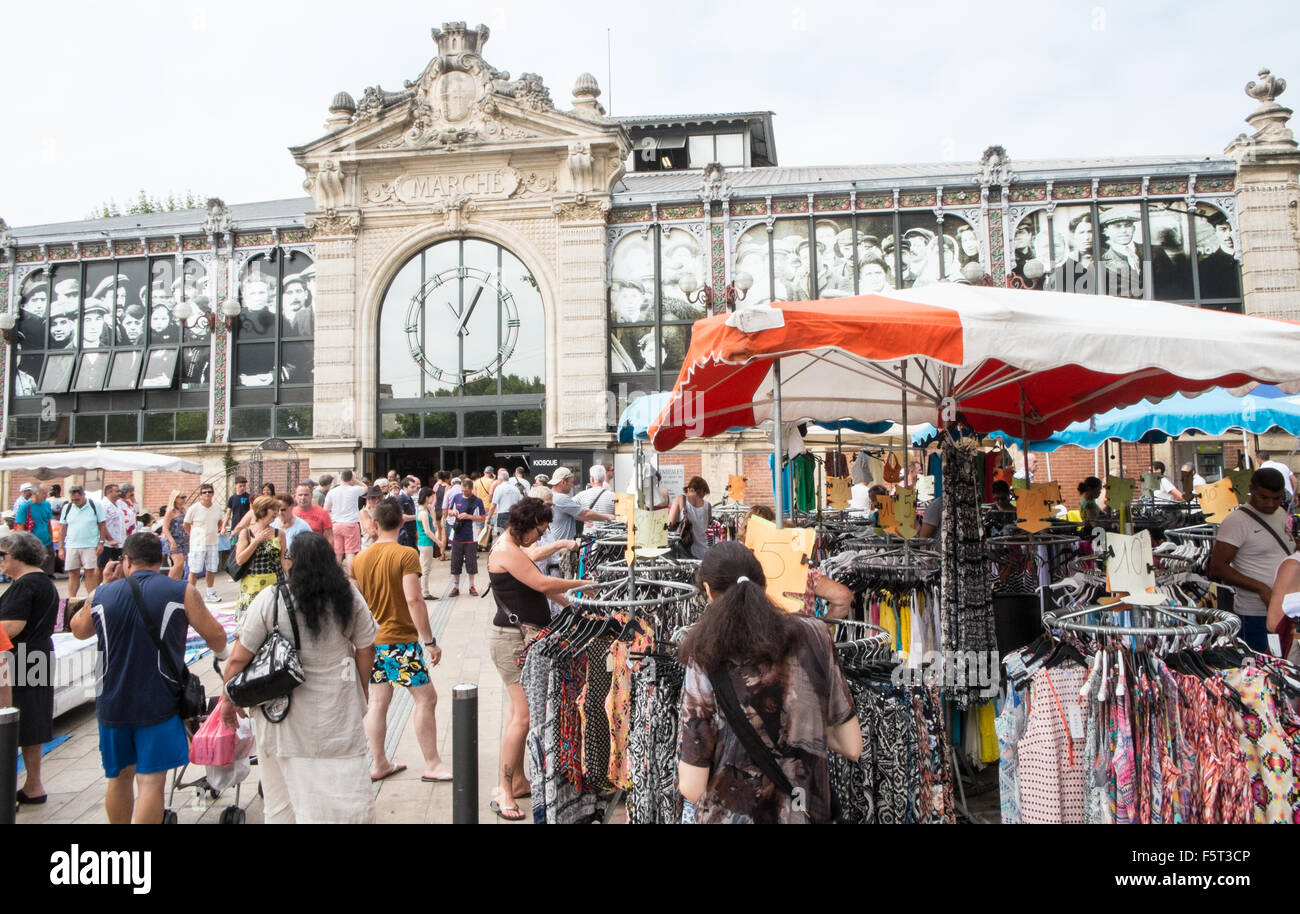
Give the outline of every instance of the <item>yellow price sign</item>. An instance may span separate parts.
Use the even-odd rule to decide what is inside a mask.
[[[807,587],[807,565],[812,553],[815,540],[815,531],[807,528],[786,528],[778,530],[773,523],[754,515],[748,519],[745,545],[754,552],[764,570],[767,595],[779,606],[788,612],[797,612],[803,609],[802,595]]]
[[[846,477],[828,477],[826,481],[828,497],[828,503],[832,509],[843,510],[849,508],[851,492],[851,479]]]
[[[1029,533],[1038,533],[1050,527],[1054,503],[1048,493],[1031,489],[1024,490],[1016,499],[1015,506],[1017,514],[1017,527]]]
[[[895,514],[896,508],[895,499],[885,497],[878,499],[877,523],[880,528],[894,535],[899,535],[899,530]]]
[[[1206,521],[1212,524],[1220,524],[1229,512],[1238,506],[1238,498],[1232,479],[1224,478],[1213,483],[1197,487],[1195,491]]]
[[[899,487],[896,492],[894,514],[897,534],[906,539],[911,539],[917,536],[919,532],[919,528],[917,524],[917,492],[915,488]]]
[[[616,496],[615,517],[623,519],[626,525],[627,533],[627,547],[625,553],[626,563],[631,564],[634,559],[633,549],[635,544],[635,536],[637,515],[636,496],[628,493],[618,493]]]

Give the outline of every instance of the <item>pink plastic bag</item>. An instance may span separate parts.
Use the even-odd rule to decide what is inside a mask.
[[[214,711],[206,719],[194,736],[190,750],[190,761],[195,764],[217,767],[231,766],[236,759],[248,757],[251,748],[252,731],[247,719],[241,719],[238,724],[238,731],[227,728],[221,721],[220,714]]]

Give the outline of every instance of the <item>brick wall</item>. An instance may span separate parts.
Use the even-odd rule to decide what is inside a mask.
[[[1050,456],[1051,480],[1060,483],[1064,503],[1071,509],[1078,507],[1079,501],[1077,486],[1085,478],[1094,474],[1094,450],[1068,446],[1049,454],[1039,454],[1039,476],[1045,479]],[[1152,449],[1146,444],[1124,443],[1121,447],[1123,474],[1126,478],[1139,479],[1140,474],[1150,469]],[[1222,442],[1225,468],[1235,467],[1243,451],[1242,442]],[[1095,474],[1104,479],[1106,472],[1105,449],[1099,452]],[[1179,485],[1179,463],[1167,461],[1170,480]],[[1112,459],[1110,471],[1112,475],[1120,475],[1120,463]],[[1157,448],[1155,460],[1161,459],[1161,451]]]

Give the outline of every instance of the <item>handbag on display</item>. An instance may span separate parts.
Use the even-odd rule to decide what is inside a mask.
[[[200,680],[183,665],[178,669],[174,660],[163,644],[160,630],[154,627],[147,614],[139,585],[131,575],[125,578],[133,592],[138,612],[146,631],[150,636],[173,678],[181,687],[178,710],[180,716],[184,721],[208,713],[206,693]]]
[[[886,457],[883,467],[883,476],[885,481],[891,483],[899,483],[901,476],[901,466],[897,457],[892,451]]]
[[[240,707],[260,705],[269,722],[280,722],[288,712],[290,694],[305,678],[296,646],[300,643],[299,629],[293,610],[292,598],[285,585],[276,585],[272,629],[248,665],[226,683],[226,694],[234,704]],[[282,593],[288,603],[287,610],[294,636],[293,644],[278,630],[278,612]]]

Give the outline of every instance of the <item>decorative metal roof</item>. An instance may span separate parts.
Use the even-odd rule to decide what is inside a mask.
[[[99,238],[132,239],[147,236],[203,233],[207,209],[200,208],[161,213],[135,214],[99,219],[17,227],[12,228],[14,244],[21,245],[70,241],[93,241]],[[305,212],[314,207],[310,196],[289,199],[229,205],[230,217],[237,230],[248,230],[305,226]]]
[[[725,176],[735,195],[745,196],[816,191],[916,187],[978,185],[979,162],[926,163],[841,166],[728,168]],[[1163,156],[1029,160],[1012,159],[1016,184],[1102,178],[1235,173],[1236,163],[1222,156],[1169,155]],[[626,174],[616,188],[615,204],[638,202],[643,199],[698,194],[702,179],[702,169],[670,172],[643,172]]]
[[[774,111],[757,111],[703,114],[685,114],[615,117],[611,119],[626,126],[653,127],[701,124],[722,121],[767,118],[773,117]]]

